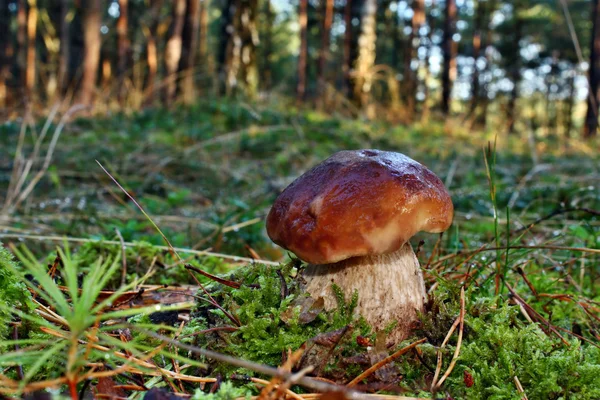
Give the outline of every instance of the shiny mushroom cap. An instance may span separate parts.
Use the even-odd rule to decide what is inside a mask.
[[[267,218],[267,233],[274,242],[291,251],[304,261],[315,264],[327,264],[358,256],[385,254],[398,250],[415,234],[420,231],[435,233],[443,232],[451,225],[453,217],[453,205],[449,194],[440,179],[423,165],[400,153],[375,150],[356,150],[336,153],[298,178],[281,193],[274,203]]]

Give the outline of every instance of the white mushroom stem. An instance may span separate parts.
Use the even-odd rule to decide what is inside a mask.
[[[426,297],[426,293],[420,265],[411,246],[408,242],[396,252],[380,255],[357,257],[326,265],[309,265],[302,274],[307,283],[305,289],[315,300],[323,296],[325,308],[329,310],[339,306],[331,286],[335,283],[343,292],[348,303],[354,292],[358,291],[358,304],[355,312],[363,316],[370,325],[377,331],[384,329],[395,321],[399,321],[388,339],[397,343],[407,337],[414,323],[418,319],[417,313],[423,311]]]

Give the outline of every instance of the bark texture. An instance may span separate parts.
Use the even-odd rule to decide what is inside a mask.
[[[86,105],[91,105],[96,87],[96,83],[100,59],[101,39],[100,35],[101,21],[101,0],[86,0],[81,2],[83,14],[82,22],[84,41],[84,49],[83,72],[80,94],[80,102]]]
[[[176,0],[173,5],[173,16],[171,28],[171,33],[166,45],[165,52],[165,68],[166,72],[165,99],[168,105],[174,98],[177,86],[177,77],[176,75],[181,57],[182,49],[182,33],[185,20],[184,20],[186,9],[186,0]]]
[[[306,92],[306,74],[308,50],[308,39],[307,24],[308,20],[307,16],[308,0],[300,0],[298,13],[299,15],[300,37],[300,49],[298,61],[298,79],[296,91],[297,97],[297,102],[300,103],[305,100]]]
[[[317,81],[319,94],[319,98],[323,96],[326,82],[325,75],[326,66],[329,55],[330,40],[331,32],[331,27],[333,19],[333,0],[324,0],[324,16],[321,33],[321,45],[319,57],[317,76]]]
[[[456,6],[456,0],[446,0],[444,27],[444,30],[442,46],[444,62],[442,73],[442,101],[441,106],[442,112],[447,116],[450,112],[450,106],[452,86],[456,76],[456,58],[457,46],[453,39],[453,36],[455,32],[456,16],[457,11]]]
[[[410,244],[406,243],[403,247],[393,253],[375,256],[357,257],[327,265],[310,265],[305,269],[303,276],[307,283],[305,289],[314,299],[323,298],[325,309],[330,310],[336,308],[338,304],[332,288],[332,283],[336,285],[343,291],[346,301],[350,300],[354,292],[358,291],[358,304],[355,312],[363,316],[375,330],[382,330],[394,321],[399,321],[396,327],[387,338],[397,343],[406,338],[410,333],[413,323],[418,320],[417,313],[423,311],[426,298],[426,293],[423,279],[419,264]]]
[[[413,116],[416,110],[416,93],[418,85],[418,81],[417,72],[412,70],[412,62],[414,57],[415,49],[419,47],[420,37],[419,31],[425,22],[425,7],[424,0],[413,0],[412,6],[413,14],[411,22],[411,31],[408,38],[407,43],[404,62],[404,85],[405,89],[404,94],[405,103],[406,103],[409,115]]]
[[[366,0],[364,4],[362,20],[361,24],[362,30],[358,42],[359,49],[355,69],[355,98],[359,100],[360,105],[368,118],[374,117],[374,110],[370,100],[373,81],[372,70],[375,62],[376,48],[376,18],[377,4],[376,0]]]
[[[129,7],[128,0],[119,0],[119,15],[116,26],[117,38],[117,55],[118,59],[117,66],[118,94],[119,101],[122,103],[125,92],[125,77],[129,64],[129,60],[130,48],[131,46],[128,34],[128,11]]]
[[[587,101],[587,109],[584,128],[584,138],[590,138],[597,135],[599,94],[600,82],[600,0],[592,0],[592,30],[590,48],[589,73],[588,77],[589,81],[589,91]]]

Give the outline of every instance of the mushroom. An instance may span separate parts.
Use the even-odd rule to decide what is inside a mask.
[[[275,201],[267,217],[267,233],[273,241],[309,264],[303,272],[306,290],[315,300],[322,296],[326,309],[333,309],[338,305],[331,284],[336,284],[349,299],[356,290],[359,296],[356,311],[377,331],[385,329],[393,322],[398,321],[387,339],[397,342],[407,337],[424,306],[426,299],[425,285],[418,260],[409,242],[410,238],[419,231],[438,233],[445,231],[452,223],[453,205],[449,194],[440,179],[423,165],[400,153],[375,150],[340,151],[299,177],[284,190]]]

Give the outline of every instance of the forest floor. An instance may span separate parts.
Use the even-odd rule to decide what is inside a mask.
[[[210,102],[195,106],[73,121],[61,134],[44,177],[16,208],[6,207],[0,215],[0,239],[19,262],[0,252],[0,321],[8,324],[0,333],[0,394],[34,390],[64,384],[74,397],[80,391],[128,396],[156,387],[202,397],[199,386],[224,398],[260,393],[265,373],[252,372],[253,365],[233,365],[176,345],[162,346],[149,330],[193,346],[276,368],[298,358],[294,371],[309,362],[320,365],[312,374],[345,385],[387,355],[421,339],[426,341],[362,380],[356,389],[406,396],[468,398],[600,398],[600,164],[595,153],[583,145],[567,146],[551,139],[536,143],[516,138],[495,136],[436,124],[407,127],[324,116],[314,112],[293,113],[240,103]],[[455,207],[454,225],[443,236],[418,234],[412,245],[424,242],[419,254],[432,300],[414,336],[391,349],[377,343],[376,334],[352,313],[353,300],[345,299],[334,313],[308,307],[295,279],[299,265],[271,243],[264,230],[264,218],[277,194],[300,174],[340,149],[374,148],[401,152],[427,165],[449,188]],[[8,122],[0,127],[0,187],[8,187],[21,125]],[[298,386],[286,381],[293,391],[308,399],[315,380]],[[153,221],[175,248],[196,249],[196,253],[170,251]],[[113,181],[112,175],[143,208],[151,222]],[[220,282],[185,268],[185,264],[223,278]],[[25,159],[36,150],[32,138],[22,146]],[[305,354],[288,356],[304,343],[308,343]],[[45,144],[37,155],[34,171],[47,148]],[[249,262],[248,257],[270,261],[265,265]],[[21,289],[26,281],[35,295]],[[16,318],[9,311],[19,307]]]

